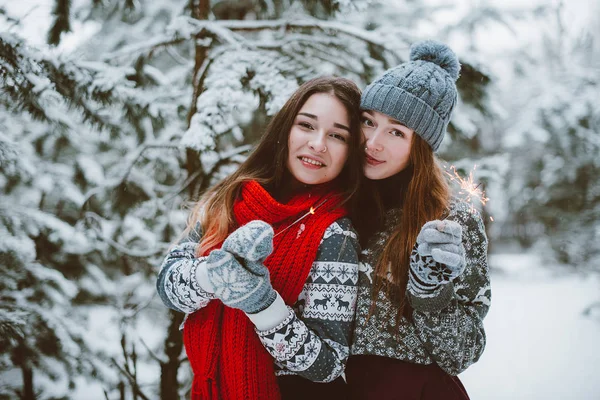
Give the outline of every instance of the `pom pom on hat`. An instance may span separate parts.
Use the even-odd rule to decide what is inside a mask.
[[[434,63],[446,71],[455,81],[458,79],[460,70],[460,64],[456,55],[450,48],[443,43],[431,40],[427,40],[425,41],[419,42],[411,46],[410,57],[410,61],[415,61],[420,60]]]

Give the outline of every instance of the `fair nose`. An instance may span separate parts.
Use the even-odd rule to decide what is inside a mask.
[[[366,139],[366,148],[368,151],[375,152],[379,152],[383,150],[383,145],[381,144],[381,140],[382,132],[378,129],[373,130],[369,136],[365,135]]]
[[[326,136],[324,131],[320,131],[315,134],[308,143],[308,147],[313,151],[322,153],[326,151],[327,149],[325,141]]]

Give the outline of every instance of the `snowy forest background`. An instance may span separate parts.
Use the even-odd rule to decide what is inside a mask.
[[[600,6],[597,0],[564,2],[551,0],[529,2],[482,0],[240,0],[1,0],[0,15],[0,399],[187,399],[191,381],[178,327],[183,316],[167,310],[155,294],[155,280],[162,257],[184,227],[190,202],[242,161],[270,117],[301,82],[318,75],[335,74],[353,79],[362,87],[376,75],[406,59],[411,42],[436,37],[454,47],[462,63],[460,102],[440,156],[466,176],[472,171],[491,199],[483,209],[490,239],[493,301],[486,323],[489,344],[481,360],[461,376],[473,399],[600,399],[597,371],[600,360]]]

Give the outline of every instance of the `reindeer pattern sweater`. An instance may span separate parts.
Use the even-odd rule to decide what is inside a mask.
[[[357,236],[348,218],[341,218],[327,228],[320,243],[317,255],[303,289],[294,305],[288,307],[288,316],[272,329],[256,331],[262,343],[274,359],[276,375],[298,375],[317,382],[331,382],[342,374],[349,354],[350,338],[357,297],[359,243]],[[197,281],[196,270],[204,260],[195,256],[195,251],[201,237],[193,231],[189,236],[173,247],[162,263],[157,282],[157,291],[164,304],[171,309],[188,314],[193,313],[215,299],[213,295],[203,290]]]
[[[487,239],[482,220],[478,212],[465,203],[455,200],[451,205],[447,219],[458,222],[463,228],[463,243],[466,254],[466,268],[461,276],[436,288],[430,292],[408,285],[406,295],[413,309],[412,321],[402,317],[397,328],[397,309],[386,295],[380,292],[377,297],[375,310],[369,318],[369,313],[372,302],[373,276],[375,265],[390,235],[400,218],[401,210],[395,209],[388,211],[385,228],[373,237],[360,256],[359,291],[352,354],[376,355],[424,365],[436,363],[449,374],[457,375],[479,359],[485,347],[485,334],[483,321],[491,303],[491,292],[487,260]],[[444,273],[444,266],[427,257],[420,257],[415,246],[409,262]]]

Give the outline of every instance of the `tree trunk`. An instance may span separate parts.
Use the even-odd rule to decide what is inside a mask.
[[[205,46],[197,44],[195,48],[195,63],[192,80],[194,88],[190,109],[187,116],[188,128],[192,117],[196,111],[196,103],[199,96],[201,94],[202,88],[198,81],[198,75],[200,70],[206,59],[208,50]],[[191,8],[192,18],[202,20],[208,19],[210,8],[210,0],[190,0]],[[201,32],[196,39],[202,39],[203,37]]]
[[[122,381],[120,381],[118,385],[118,388],[120,396],[120,400],[126,400],[125,396],[126,396],[125,388],[126,390],[125,383]]]
[[[22,391],[17,391],[20,400],[35,400],[35,396],[33,380],[33,370],[28,360],[31,358],[30,351],[22,340],[19,340],[19,343],[14,350],[14,352],[11,357],[15,366],[21,368],[22,376]]]
[[[33,383],[33,370],[29,367],[24,365],[20,368],[22,369],[23,389],[22,400],[35,400],[34,388]]]
[[[202,45],[196,45],[195,52],[195,63],[192,80],[193,87],[193,93],[189,111],[187,117],[187,125],[190,126],[191,119],[197,110],[197,100],[201,93],[203,84],[198,75],[207,58],[208,49]],[[203,20],[208,19],[210,8],[210,0],[190,0],[192,17],[196,19]],[[200,156],[197,151],[188,148],[186,151],[186,167],[189,177],[201,168]],[[198,192],[199,184],[204,178],[201,174],[189,185],[189,195],[192,200],[196,200],[199,194]],[[202,39],[202,32],[197,39]]]
[[[180,363],[179,358],[183,348],[183,342],[179,327],[182,323],[183,317],[181,314],[174,311],[170,311],[171,320],[164,346],[168,361],[161,364],[160,398],[163,400],[179,399],[178,389],[179,385],[177,378]],[[187,124],[189,128],[191,120],[197,109],[196,104],[198,98],[202,90],[202,82],[199,82],[198,74],[206,60],[208,49],[204,46],[200,45],[196,45],[195,52],[195,63],[192,80],[194,87],[191,103],[187,118]],[[204,20],[208,19],[210,8],[210,0],[190,0],[190,5],[192,17],[200,20]],[[200,157],[197,151],[188,148],[186,151],[186,168],[188,172],[188,176],[195,174],[201,167]],[[198,182],[202,180],[203,176],[199,175],[194,182],[191,182],[188,189],[190,197],[193,201],[197,198]],[[200,35],[197,39],[202,39]]]
[[[168,330],[168,334],[164,346],[168,361],[161,364],[160,398],[163,400],[171,400],[179,398],[178,392],[179,386],[177,378],[178,370],[180,362],[179,361],[183,346],[182,333],[178,330],[183,319],[181,314],[171,310],[170,312],[171,320]]]

